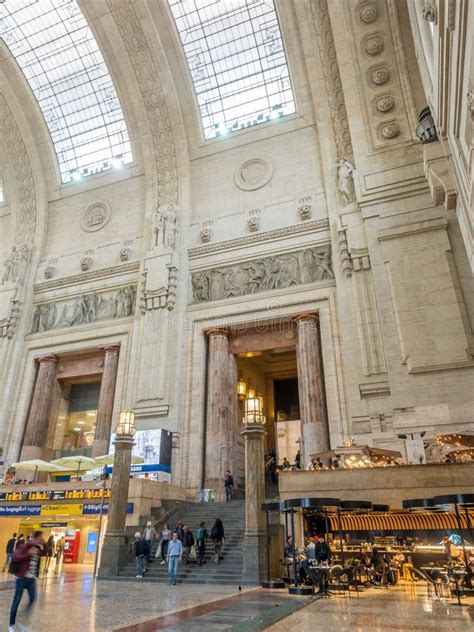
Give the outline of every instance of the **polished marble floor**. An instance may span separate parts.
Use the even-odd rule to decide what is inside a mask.
[[[68,573],[58,577],[40,581],[38,602],[30,622],[32,632],[154,632],[158,630],[185,632],[192,631],[252,632],[263,629],[284,632],[289,630],[310,631],[316,629],[358,632],[426,632],[474,630],[474,599],[466,600],[464,606],[428,599],[423,587],[418,585],[416,595],[404,586],[383,590],[371,590],[356,596],[336,596],[329,599],[293,598],[284,591],[268,591],[257,589],[238,590],[231,586],[206,585],[200,586],[182,584],[174,587],[150,583],[102,581],[95,584],[90,573],[80,574]],[[3,585],[0,594],[0,630],[8,628],[8,613],[13,591]],[[23,622],[21,613],[18,622]]]

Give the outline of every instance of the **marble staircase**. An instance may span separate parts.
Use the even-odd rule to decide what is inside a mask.
[[[188,503],[176,511],[170,525],[173,531],[177,522],[181,521],[190,528],[195,535],[201,521],[205,521],[209,534],[214,523],[215,519],[219,517],[223,521],[225,533],[225,543],[222,550],[220,563],[216,564],[214,560],[214,546],[212,541],[208,540],[203,566],[199,566],[195,560],[190,560],[187,565],[179,565],[178,582],[193,584],[209,584],[244,585],[253,584],[244,579],[243,572],[242,545],[244,537],[245,509],[244,500],[234,500],[230,502],[196,503]],[[161,565],[161,558],[155,559],[156,543],[153,551],[153,561],[148,565],[144,580],[139,581],[168,583],[167,565]],[[135,561],[131,559],[120,573],[118,579],[131,579],[136,577]]]

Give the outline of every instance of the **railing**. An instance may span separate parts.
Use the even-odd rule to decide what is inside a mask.
[[[82,456],[92,457],[92,446],[88,447],[77,448],[67,449],[54,450],[54,459],[69,457]]]

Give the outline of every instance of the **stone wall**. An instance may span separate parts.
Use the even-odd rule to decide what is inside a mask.
[[[361,468],[333,470],[289,472],[281,472],[279,476],[279,487],[282,500],[304,497],[334,497],[344,500],[364,500],[379,504],[389,504],[392,509],[402,509],[402,500],[417,498],[430,498],[437,495],[464,493],[472,493],[474,486],[474,463],[472,464],[444,464],[400,466],[377,468]]]

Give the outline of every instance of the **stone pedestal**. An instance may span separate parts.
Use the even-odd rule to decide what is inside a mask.
[[[117,344],[104,347],[104,367],[102,377],[97,413],[95,435],[92,451],[92,457],[102,456],[109,453],[109,448],[113,411],[120,345]]]
[[[126,515],[129,488],[131,457],[131,453],[134,443],[132,437],[117,437],[115,443],[115,452],[111,484],[111,491],[108,515],[107,528],[101,552],[98,577],[116,576],[126,561],[127,553],[127,546],[125,533]]]
[[[224,329],[215,329],[207,332],[209,338],[208,361],[208,379],[207,402],[205,465],[205,487],[215,489],[220,500],[220,492],[223,492],[223,481],[225,470],[230,467],[229,454],[231,423],[233,418],[228,395],[229,382],[228,378],[229,368],[229,352],[228,331]]]
[[[316,314],[307,314],[297,317],[297,358],[300,416],[302,424],[302,458],[304,466],[308,463],[310,454],[330,449],[329,431],[324,393],[322,364],[318,326],[318,319]]]
[[[266,536],[265,515],[262,508],[265,498],[265,466],[264,462],[265,452],[265,438],[267,433],[261,425],[248,425],[242,433],[245,441],[245,479],[246,483],[245,514],[245,531],[243,547],[243,574],[246,580],[260,582],[266,578]]]
[[[39,367],[33,395],[20,459],[25,460],[41,458],[47,434],[55,381],[58,358],[54,355],[48,355],[38,359]]]

